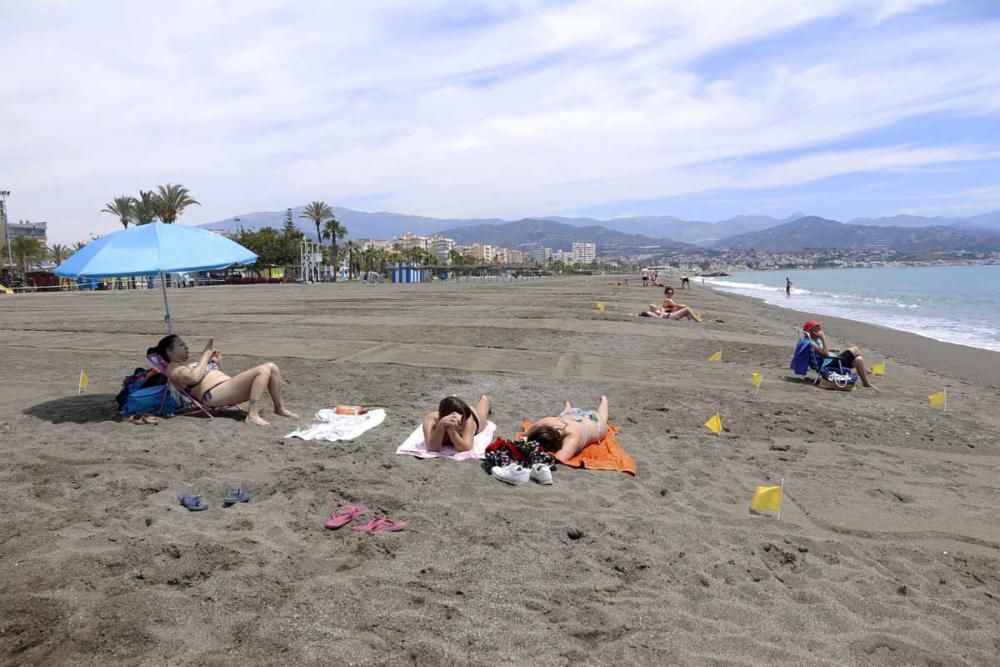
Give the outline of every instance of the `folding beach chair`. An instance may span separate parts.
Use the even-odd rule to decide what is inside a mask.
[[[190,408],[184,414],[189,416],[193,414],[202,413],[210,419],[214,419],[213,411],[217,412],[229,408],[236,408],[242,412],[238,405],[222,406],[214,408],[206,406],[197,399],[184,387],[172,380],[168,374],[167,369],[168,363],[159,355],[154,353],[147,356],[147,358],[153,367],[167,378],[167,383],[171,390],[176,391],[181,398],[181,403],[186,404]],[[164,397],[161,403],[161,413],[163,403],[166,399],[166,392],[164,392]]]

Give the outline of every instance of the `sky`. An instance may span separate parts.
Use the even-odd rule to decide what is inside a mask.
[[[180,221],[193,224],[324,200],[331,205],[441,217],[622,216],[662,214],[709,221],[755,212],[783,217],[798,211],[838,219],[896,214],[969,215],[1000,209],[1000,3],[993,0],[716,0],[712,2],[620,0],[423,0],[419,2],[142,1],[0,0],[0,60],[7,65],[0,83],[0,189],[9,190],[9,218],[50,222],[49,242],[67,243],[121,228],[115,217],[100,210],[113,198],[165,183],[183,183],[202,204],[186,210]]]

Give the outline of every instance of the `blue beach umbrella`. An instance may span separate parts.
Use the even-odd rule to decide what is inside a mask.
[[[163,274],[217,270],[234,265],[243,265],[255,263],[258,255],[224,236],[202,229],[174,224],[152,223],[112,233],[95,240],[60,264],[54,271],[56,275],[69,278],[91,278],[153,276],[159,275],[165,305],[168,333],[172,333],[168,299]]]

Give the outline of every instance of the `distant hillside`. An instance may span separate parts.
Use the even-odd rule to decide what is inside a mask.
[[[810,216],[767,229],[734,236],[715,243],[714,247],[721,249],[787,252],[811,249],[861,249],[882,247],[902,252],[959,251],[983,251],[1000,249],[1000,234],[987,231],[967,228],[943,226],[923,227],[887,227],[846,224],[814,216]]]
[[[538,243],[556,250],[570,250],[573,241],[592,242],[597,243],[599,255],[639,254],[689,250],[700,250],[694,246],[665,239],[657,239],[638,234],[630,234],[608,229],[600,225],[576,226],[545,219],[525,219],[520,221],[497,224],[484,224],[467,226],[444,230],[440,233],[463,244],[475,242],[506,247],[516,247],[531,243]]]

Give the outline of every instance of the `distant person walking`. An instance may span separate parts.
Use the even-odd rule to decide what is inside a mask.
[[[790,297],[791,294],[792,282],[789,277],[786,277],[786,286],[785,284],[786,297]]]
[[[681,289],[691,289],[690,280],[688,274],[683,274],[681,278]]]
[[[649,274],[649,270],[647,268],[643,267],[641,271],[642,287],[648,287]]]

